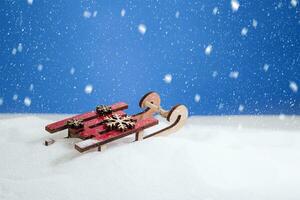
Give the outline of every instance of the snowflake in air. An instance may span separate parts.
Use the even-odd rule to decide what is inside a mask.
[[[105,123],[106,127],[110,130],[114,130],[125,131],[127,130],[135,127],[136,120],[133,119],[129,116],[122,117],[122,116],[115,114],[110,117],[108,117],[105,119]]]

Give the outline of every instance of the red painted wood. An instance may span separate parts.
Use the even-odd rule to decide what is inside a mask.
[[[94,142],[89,145],[84,145],[84,148],[80,147],[82,145],[76,145],[75,143],[75,149],[76,149],[81,152],[83,152],[96,147],[110,142],[140,131],[142,130],[158,124],[158,120],[154,118],[147,118],[137,121],[135,128],[131,129],[130,129],[124,132],[116,130],[113,130],[103,134],[99,134],[99,130],[103,130],[104,126],[102,127],[90,129],[89,135],[93,137],[91,138],[99,141],[98,142]]]
[[[54,133],[63,130],[67,128],[66,123],[68,120],[73,119],[82,119],[83,121],[87,121],[98,117],[97,113],[95,111],[91,111],[86,113],[81,114],[68,118],[64,119],[48,125],[44,128],[50,133]],[[120,102],[112,105],[111,106],[113,112],[121,110],[129,108],[128,107],[128,105],[126,103]]]

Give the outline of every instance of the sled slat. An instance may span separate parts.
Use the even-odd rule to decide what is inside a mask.
[[[158,124],[158,120],[154,118],[148,118],[140,120],[136,123],[135,128],[127,130],[128,131],[122,132],[117,130],[113,130],[108,132],[104,134],[99,134],[97,130],[98,129],[90,129],[94,131],[93,134],[95,137],[80,142],[75,144],[75,150],[76,148],[79,152],[83,152],[88,150],[108,143],[121,138],[129,135],[133,133],[138,132],[145,129]]]
[[[73,119],[81,119],[84,121],[90,120],[95,118],[98,116],[96,112],[95,111],[91,111],[89,112],[71,117],[65,119],[51,124],[47,125],[45,129],[50,133],[54,133],[65,129],[67,128],[66,123],[68,120]],[[128,107],[128,105],[126,103],[120,102],[112,105],[111,106],[113,112],[121,110],[129,108]]]

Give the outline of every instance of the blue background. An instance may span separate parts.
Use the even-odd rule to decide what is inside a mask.
[[[99,104],[108,104],[118,101],[124,101],[129,104],[131,113],[139,111],[138,101],[147,92],[153,90],[161,93],[163,106],[168,108],[177,103],[186,104],[192,114],[216,115],[223,114],[300,114],[300,96],[297,88],[300,82],[300,36],[300,16],[299,1],[239,1],[239,9],[233,9],[230,0],[222,1],[87,1],[51,1],[35,0],[31,3],[24,0],[15,1],[1,0],[0,5],[0,74],[0,112],[69,113],[78,113],[92,109]],[[93,85],[92,93],[85,93],[86,85]],[[163,81],[166,74],[172,75],[172,82]],[[139,31],[139,24],[146,26],[146,33]],[[209,45],[213,46],[210,54],[206,54],[205,50]],[[196,98],[199,94],[200,100]]]

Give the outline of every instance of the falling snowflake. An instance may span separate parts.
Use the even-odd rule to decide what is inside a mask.
[[[244,110],[244,105],[239,105],[239,109],[238,107],[239,112],[243,112]]]
[[[218,7],[214,7],[213,12],[212,11],[213,15],[217,15],[219,12],[219,11]]]
[[[196,103],[200,102],[201,96],[198,94],[196,94],[194,98],[194,100]]]
[[[75,72],[75,68],[73,66],[70,70],[70,74],[73,75]]]
[[[98,11],[94,11],[93,13],[93,17],[96,17],[98,13]]]
[[[290,89],[295,93],[298,91],[298,86],[296,82],[292,81],[290,81],[289,84]]]
[[[179,18],[180,14],[180,12],[178,11],[176,11],[175,16],[177,18]]]
[[[86,94],[91,94],[93,90],[93,86],[91,84],[87,84],[89,85],[86,85],[84,90]]]
[[[280,120],[285,120],[286,119],[286,115],[284,114],[280,114],[279,117]]]
[[[30,6],[31,5],[33,4],[33,0],[27,0],[27,2]]]
[[[0,98],[0,106],[2,106],[4,102],[4,99],[2,98]]]
[[[258,23],[258,21],[254,19],[252,21],[252,25],[255,29],[257,27]]]
[[[136,120],[132,118],[129,116],[122,117],[122,116],[115,114],[110,117],[105,118],[105,123],[106,127],[110,130],[114,130],[125,131],[127,130],[135,127]]]
[[[29,91],[33,91],[34,87],[34,85],[32,84],[30,84]]]
[[[298,4],[298,0],[291,0],[291,2],[290,2],[293,7],[296,7]]]
[[[212,51],[213,48],[211,44],[209,44],[205,49],[205,53],[206,55],[210,55]]]
[[[16,94],[14,94],[12,99],[15,101],[18,99],[18,95]]]
[[[264,64],[263,69],[266,73],[267,72],[269,68],[269,64]]]
[[[164,82],[168,84],[172,82],[172,75],[171,74],[167,74],[165,75],[163,81],[164,79]]]
[[[121,17],[124,17],[126,13],[126,10],[124,8],[122,9],[120,15],[121,13]]]
[[[229,73],[229,77],[233,79],[237,79],[239,75],[239,72],[237,71],[233,71]]]
[[[241,34],[242,36],[246,36],[248,32],[248,28],[244,27],[243,29],[242,27]]]
[[[93,15],[92,14],[91,12],[86,10],[86,11],[83,12],[83,17],[85,18],[89,18]]]
[[[15,55],[16,55],[17,51],[17,49],[15,48],[12,49],[12,54]]]
[[[143,35],[146,33],[147,29],[147,27],[143,24],[139,24],[138,29],[139,32]]]
[[[38,71],[42,71],[43,69],[43,65],[42,64],[38,64],[37,69]]]
[[[215,78],[218,74],[218,72],[217,71],[213,71],[212,76],[213,77]]]
[[[22,53],[23,47],[22,43],[19,43],[17,49],[20,53],[21,51]]]
[[[231,0],[231,7],[233,12],[239,11],[238,10],[240,6],[239,2],[236,0]]]
[[[29,97],[25,97],[24,100],[24,102],[25,106],[29,107],[31,104],[31,99]]]

